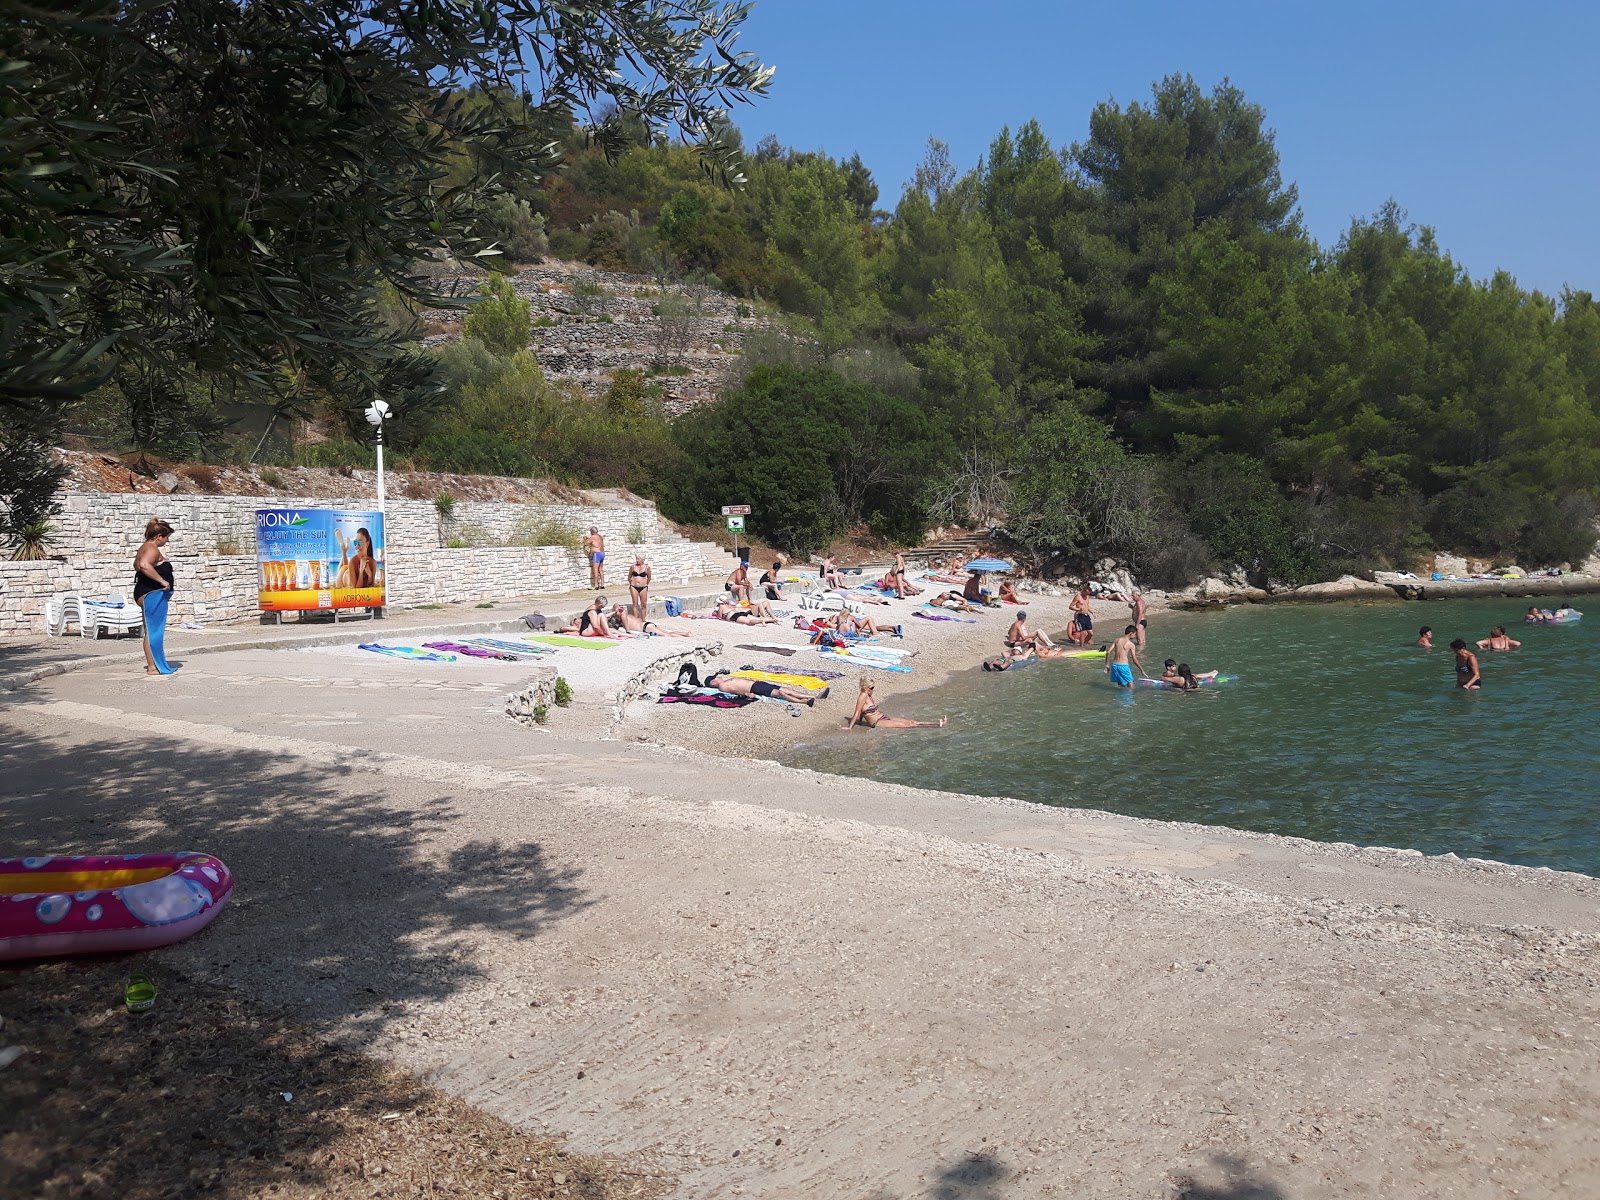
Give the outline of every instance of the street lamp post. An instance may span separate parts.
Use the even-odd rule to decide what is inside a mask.
[[[380,514],[385,512],[385,495],[383,449],[383,431],[385,418],[393,411],[384,400],[375,400],[364,411],[365,418],[375,431],[377,478],[377,503]]]

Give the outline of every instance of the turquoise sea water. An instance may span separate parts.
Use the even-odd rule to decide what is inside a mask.
[[[1155,676],[1164,657],[1238,674],[1241,681],[1188,695],[1149,688],[1120,693],[1109,685],[1098,660],[1054,660],[1004,674],[964,673],[942,687],[897,698],[896,680],[879,678],[879,702],[891,715],[952,718],[947,730],[855,732],[797,746],[785,759],[793,765],[937,789],[1000,795],[1167,820],[1202,822],[1329,841],[1412,848],[1600,874],[1600,596],[1585,620],[1569,626],[1523,625],[1528,599],[1411,603],[1245,606],[1218,612],[1153,617],[1145,664]],[[1455,689],[1450,639],[1484,637],[1497,623],[1524,645],[1510,653],[1481,652],[1483,691]],[[1434,627],[1436,650],[1414,645],[1421,624]]]

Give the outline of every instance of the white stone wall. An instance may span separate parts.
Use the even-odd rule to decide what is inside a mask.
[[[385,556],[389,607],[405,608],[434,603],[473,602],[563,592],[586,587],[589,573],[580,553],[557,547],[499,547],[440,549],[435,546],[421,550],[391,551]],[[122,555],[85,557],[66,562],[0,562],[0,636],[43,634],[43,602],[66,593],[100,600],[120,593],[131,601],[133,582],[132,546]],[[176,581],[170,621],[194,620],[208,624],[250,617],[257,613],[257,568],[253,555],[183,555],[174,540],[171,553]],[[732,558],[713,544],[680,541],[645,546],[645,555],[654,570],[653,590],[658,594],[677,584],[731,569]],[[626,600],[626,571],[636,548],[624,545],[607,555],[611,595]]]
[[[214,554],[231,540],[241,554],[255,554],[255,511],[260,508],[345,508],[364,511],[377,507],[372,499],[331,500],[326,498],[187,495],[155,496],[118,493],[73,493],[63,497],[64,511],[52,521],[54,532],[48,543],[49,552],[69,558],[124,555],[130,559],[142,540],[146,522],[156,516],[174,525],[171,553],[175,555]],[[390,499],[386,503],[386,550],[401,553],[435,549],[470,526],[482,529],[495,543],[510,541],[522,523],[553,524],[580,536],[596,525],[605,537],[609,553],[631,550],[630,537],[648,545],[681,542],[681,537],[663,525],[653,505],[614,507],[458,501],[442,532],[432,500]]]

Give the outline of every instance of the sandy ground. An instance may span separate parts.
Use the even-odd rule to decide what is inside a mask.
[[[150,681],[118,662],[0,694],[0,822],[8,854],[199,848],[224,857],[240,880],[235,902],[202,936],[151,957],[157,970],[234,991],[244,1005],[305,1020],[525,1129],[569,1133],[574,1151],[633,1156],[679,1176],[682,1196],[1231,1198],[1588,1196],[1600,1194],[1600,884],[1585,877],[905,789],[654,745],[597,682],[543,731],[502,715],[520,668],[489,662],[430,667],[307,647],[196,655],[175,678]],[[915,681],[974,662],[1003,631],[997,613],[980,626],[929,626]],[[701,741],[728,751],[734,719],[783,728],[844,718],[844,701],[796,720],[774,703],[732,712]],[[624,683],[679,638],[588,654]]]

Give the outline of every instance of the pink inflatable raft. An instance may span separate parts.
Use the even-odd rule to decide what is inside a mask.
[[[82,857],[49,857],[0,860],[0,960],[148,949],[178,942],[206,926],[224,906],[233,888],[233,878],[221,860],[194,852]]]

